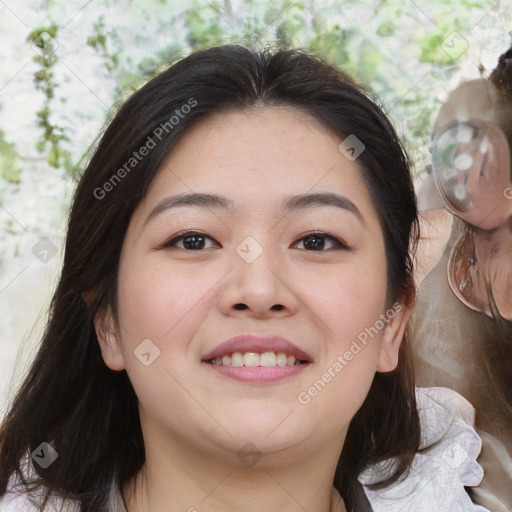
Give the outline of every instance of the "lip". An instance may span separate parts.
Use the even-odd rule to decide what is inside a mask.
[[[227,366],[219,366],[203,362],[209,369],[219,375],[242,382],[258,384],[273,382],[288,378],[298,374],[305,370],[309,366],[309,362],[300,365],[277,367],[257,367],[243,366],[239,367]]]
[[[272,351],[277,353],[282,352],[293,356],[298,360],[310,363],[313,362],[312,356],[298,347],[290,341],[282,337],[274,335],[262,336],[264,335],[243,334],[231,338],[217,346],[217,347],[202,357],[202,362],[207,362],[212,359],[226,355],[230,355],[236,352],[253,352],[262,353]]]

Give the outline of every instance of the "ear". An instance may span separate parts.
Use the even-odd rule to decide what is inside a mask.
[[[387,310],[384,316],[389,319],[384,328],[381,343],[377,371],[382,372],[389,372],[395,370],[398,364],[399,354],[399,350],[403,339],[407,324],[413,310],[415,298],[415,291],[413,287],[402,302],[395,302],[392,307]]]
[[[120,336],[110,308],[102,309],[95,315],[94,322],[95,329],[103,360],[108,367],[113,370],[118,371],[125,369],[125,367]]]

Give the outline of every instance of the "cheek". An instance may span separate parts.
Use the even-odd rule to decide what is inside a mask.
[[[375,375],[377,363],[377,350],[379,340],[375,338],[365,345],[357,340],[353,343],[343,343],[344,347],[339,350],[329,350],[325,363],[321,364],[315,373],[309,377],[306,384],[297,397],[299,404],[303,411],[303,418],[305,423],[310,422],[316,429],[316,418],[325,418],[321,426],[321,437],[326,438],[336,435],[343,426],[347,426],[363,403],[369,391]]]
[[[335,419],[332,425],[342,425],[349,422],[362,404],[372,383],[376,370],[382,334],[384,325],[380,319],[385,307],[386,281],[385,267],[376,260],[366,264],[363,260],[357,265],[340,268],[330,274],[326,273],[316,280],[318,293],[314,294],[310,291],[310,305],[316,316],[322,320],[316,323],[322,327],[326,342],[324,355],[315,374],[309,380],[299,397],[299,402],[309,408],[312,416],[325,415],[325,410]]]
[[[326,334],[326,339],[330,339],[337,349],[342,350],[346,343],[354,339],[367,328],[372,327],[384,311],[386,299],[386,281],[385,266],[377,262],[370,264],[361,263],[357,265],[349,265],[318,273],[316,277],[302,282],[302,291],[305,296],[309,296],[315,311],[325,324]]]
[[[151,264],[149,259],[139,264],[133,259],[120,266],[119,275],[119,317],[121,324],[122,349],[126,370],[140,402],[151,415],[162,418],[165,423],[171,422],[168,416],[170,410],[190,408],[190,397],[182,385],[189,382],[191,370],[187,357],[189,342],[203,319],[209,293],[218,279],[215,272],[210,271],[208,275],[198,270],[186,270],[176,265]]]
[[[184,319],[200,311],[202,300],[206,299],[216,281],[214,272],[206,274],[198,268],[186,270],[175,265],[151,265],[150,261],[139,265],[135,263],[120,268],[119,289],[119,316],[129,339],[135,341],[140,338],[154,338],[165,344],[165,339],[170,337]]]

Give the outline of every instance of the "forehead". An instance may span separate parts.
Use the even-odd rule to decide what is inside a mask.
[[[365,216],[377,216],[356,161],[349,161],[338,148],[342,138],[322,125],[310,115],[290,107],[263,107],[244,111],[232,111],[218,113],[189,128],[173,149],[154,179],[140,207],[145,210],[170,194],[197,192],[209,192],[228,196],[233,199],[236,208],[261,208],[267,211],[274,210],[274,204],[286,196],[319,192],[338,192],[355,202]]]
[[[225,171],[235,175],[241,173],[236,170],[257,171],[264,176],[266,167],[281,168],[281,175],[288,173],[295,175],[296,179],[307,178],[308,170],[311,176],[315,175],[327,162],[333,165],[341,156],[337,148],[341,139],[328,130],[309,115],[289,107],[266,107],[242,112],[238,111],[218,113],[194,126],[178,144],[166,162],[172,167],[187,167],[193,173],[201,171],[207,174],[209,170],[205,163],[212,162],[218,174]],[[243,175],[249,179],[250,172]]]

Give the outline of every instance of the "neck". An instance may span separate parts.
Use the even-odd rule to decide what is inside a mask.
[[[332,485],[335,468],[341,447],[338,439],[326,444],[317,453],[292,461],[287,455],[281,456],[265,455],[251,467],[245,467],[233,454],[217,453],[215,457],[205,457],[204,452],[199,453],[182,443],[161,444],[157,436],[146,436],[146,461],[140,472],[123,486],[123,494],[127,512],[196,512],[200,511],[217,512],[260,512],[264,510],[268,512],[346,512],[343,501]],[[285,462],[278,463],[279,458]]]

